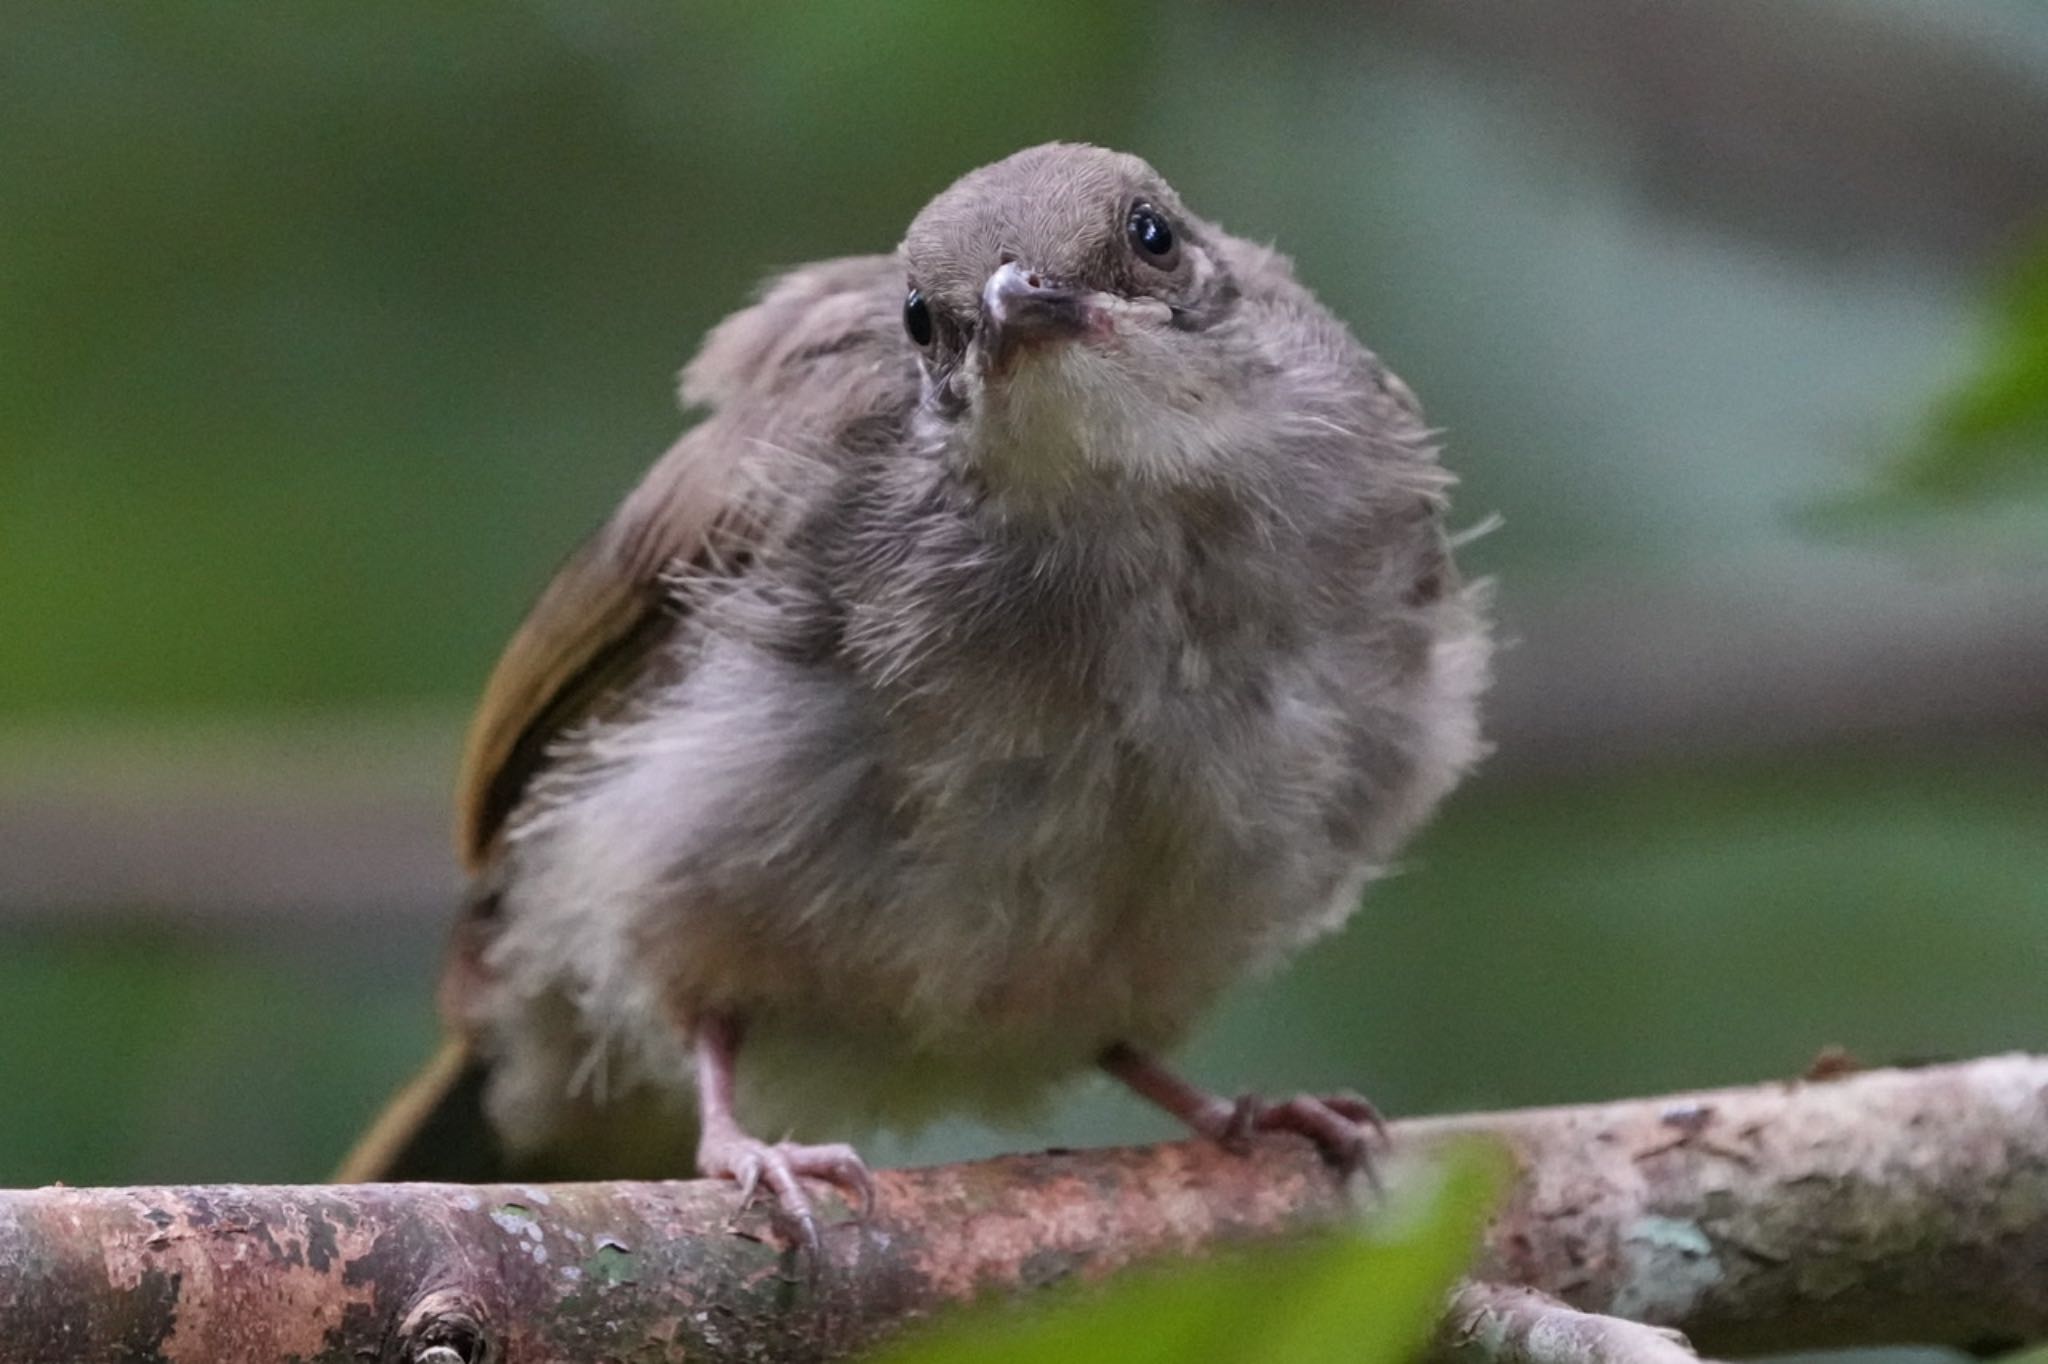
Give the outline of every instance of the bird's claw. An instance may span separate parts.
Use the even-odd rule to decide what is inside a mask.
[[[1360,1173],[1377,1189],[1380,1184],[1374,1162],[1374,1147],[1388,1144],[1387,1126],[1382,1115],[1369,1100],[1349,1092],[1325,1096],[1299,1094],[1276,1102],[1251,1093],[1237,1098],[1215,1138],[1230,1149],[1243,1149],[1253,1134],[1280,1131],[1294,1132],[1310,1139],[1345,1177]]]
[[[793,1225],[794,1233],[816,1265],[822,1258],[822,1239],[815,1204],[800,1180],[807,1176],[841,1188],[856,1204],[856,1221],[870,1215],[875,1199],[872,1177],[860,1155],[845,1144],[803,1145],[788,1142],[768,1143],[744,1135],[705,1144],[699,1151],[698,1165],[702,1175],[730,1179],[738,1185],[744,1210],[764,1186],[773,1195],[780,1218]]]

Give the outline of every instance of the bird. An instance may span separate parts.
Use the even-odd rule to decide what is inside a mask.
[[[1485,749],[1479,718],[1491,650],[1486,585],[1459,575],[1439,443],[1409,388],[1299,281],[1289,259],[1200,218],[1142,158],[1086,144],[1051,142],[967,172],[919,211],[896,249],[791,268],[711,331],[681,375],[680,397],[701,415],[559,570],[510,639],[475,712],[458,778],[457,843],[469,880],[438,987],[445,1041],[344,1161],[340,1180],[701,1176],[733,1180],[817,1248],[816,1179],[866,1208],[873,1182],[849,1135],[916,1128],[943,1115],[1028,1124],[1074,1076],[1105,1072],[1206,1137],[1232,1144],[1263,1130],[1305,1134],[1347,1172],[1368,1166],[1381,1120],[1356,1094],[1230,1099],[1189,1082],[1164,1059],[1223,990],[1333,930]]]

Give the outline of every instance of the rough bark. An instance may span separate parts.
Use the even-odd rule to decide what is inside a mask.
[[[0,1361],[409,1359],[438,1364],[474,1359],[807,1360],[841,1356],[951,1302],[1101,1276],[1132,1262],[1350,1216],[1354,1203],[1302,1143],[1276,1138],[1242,1158],[1199,1144],[1036,1155],[878,1175],[879,1206],[864,1225],[835,1221],[815,1273],[796,1267],[757,1213],[737,1214],[733,1191],[714,1183],[50,1189],[0,1194]],[[1650,1100],[1396,1123],[1389,1180],[1445,1139],[1493,1133],[1513,1150],[1521,1176],[1489,1232],[1474,1277],[1487,1284],[1529,1287],[1557,1301],[1473,1288],[1454,1301],[1445,1343],[1507,1361],[1677,1358],[1678,1341],[1582,1318],[1603,1313],[1686,1334],[1709,1354],[1914,1341],[1983,1349],[2048,1337],[2048,1058],[2013,1057]]]

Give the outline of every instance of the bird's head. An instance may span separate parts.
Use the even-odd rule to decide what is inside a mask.
[[[922,362],[925,396],[919,419],[924,430],[1003,487],[1052,490],[1082,487],[1105,475],[1175,483],[1200,476],[1202,464],[1242,419],[1246,386],[1255,380],[1256,353],[1232,322],[1240,292],[1220,251],[1221,234],[1189,213],[1171,187],[1143,159],[1091,146],[1048,143],[967,174],[930,203],[912,222],[900,251],[908,273],[902,323]]]

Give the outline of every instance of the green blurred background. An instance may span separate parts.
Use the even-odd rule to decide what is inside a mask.
[[[1446,434],[1464,521],[1505,518],[1468,556],[1498,580],[1506,636],[1491,724],[1500,749],[1341,937],[1234,997],[1190,1048],[1190,1068],[1215,1086],[1357,1085],[1394,1113],[1575,1100],[1795,1074],[1824,1043],[1879,1061],[2048,1045],[2048,283],[2035,261],[2048,224],[2048,9],[2020,1],[1674,6],[1638,0],[1491,3],[686,5],[653,1],[146,6],[27,2],[0,13],[0,1184],[317,1178],[431,1043],[431,979],[457,885],[444,807],[465,709],[526,599],[678,428],[671,381],[701,333],[777,265],[890,246],[921,202],[965,169],[1048,137],[1100,140],[1148,155],[1206,215],[1291,252],[1309,283],[1408,378]],[[1083,1083],[1045,1132],[1023,1138],[961,1127],[875,1148],[891,1160],[1163,1135],[1170,1129],[1129,1100]]]

